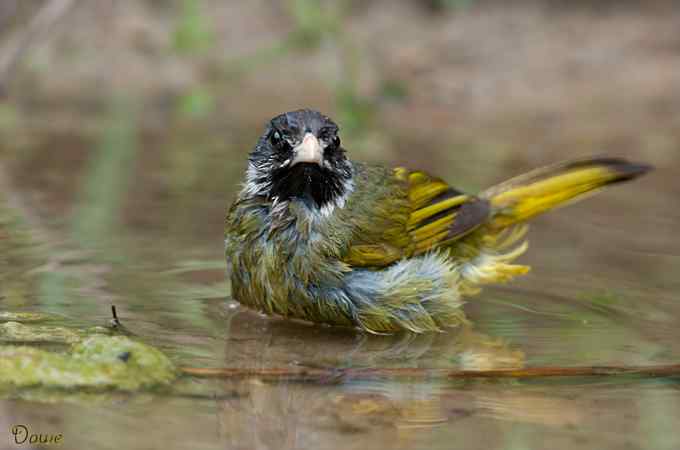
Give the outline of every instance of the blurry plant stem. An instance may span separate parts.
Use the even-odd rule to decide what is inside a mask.
[[[361,65],[360,49],[347,38],[338,40],[341,52],[341,75],[335,86],[335,100],[338,110],[339,120],[350,135],[359,136],[365,132],[371,125],[375,105],[370,99],[360,93],[359,84]]]
[[[255,378],[273,381],[290,380],[317,382],[364,379],[424,379],[428,380],[493,378],[498,379],[504,378],[525,379],[555,377],[596,377],[629,375],[647,377],[665,377],[680,376],[680,364],[672,365],[636,366],[589,366],[567,367],[535,367],[516,369],[471,370],[411,368],[299,368],[244,369],[240,368],[180,368],[182,375],[206,378],[217,378],[232,379]]]
[[[14,71],[22,57],[33,43],[46,35],[52,28],[75,4],[77,0],[47,0],[44,5],[36,14],[20,35],[10,42],[0,55],[0,98],[4,97],[7,92],[7,88]]]
[[[81,189],[79,206],[75,213],[72,228],[74,238],[85,248],[103,248],[107,251],[111,250],[112,237],[115,237],[114,229],[120,219],[122,206],[132,172],[137,151],[136,146],[137,119],[135,106],[124,99],[116,99],[111,106],[112,110],[103,130],[98,147],[94,152]]]
[[[111,106],[112,110],[103,127],[98,145],[94,150],[79,193],[80,197],[70,228],[70,233],[81,249],[95,250],[91,260],[96,263],[116,261],[121,258],[120,241],[116,228],[120,219],[123,201],[126,194],[137,150],[136,145],[137,116],[135,106],[124,99],[116,99]],[[66,268],[60,260],[55,260],[51,269],[46,271],[39,284],[40,296],[44,299],[42,308],[51,313],[66,315],[70,312],[77,311],[80,318],[99,315],[104,305],[93,302],[75,302],[72,293],[73,286],[88,286],[91,292],[97,290],[100,298],[111,298],[111,294],[99,287],[105,285],[100,274],[76,274]]]

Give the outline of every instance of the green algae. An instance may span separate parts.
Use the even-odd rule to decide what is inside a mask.
[[[159,350],[119,334],[116,329],[99,326],[82,329],[21,323],[17,321],[0,322],[0,342],[10,345],[0,345],[0,392],[14,396],[26,392],[25,388],[54,389],[75,389],[99,392],[103,389],[129,391],[166,385],[176,379],[176,371],[172,362]],[[0,317],[33,320],[47,320],[51,317],[39,314],[3,312]],[[69,346],[67,352],[55,352],[26,344],[59,344]],[[60,394],[57,398],[65,397]]]
[[[0,311],[0,322],[10,321],[14,322],[29,323],[44,321],[49,320],[50,316],[43,314],[39,313],[25,312],[12,312]]]
[[[53,326],[31,326],[22,324],[18,322],[7,322],[0,324],[0,342],[13,343],[38,343],[73,344],[83,340],[82,332],[63,327]]]
[[[11,322],[0,323],[0,343],[10,343],[14,344],[21,343],[69,344],[74,344],[81,341],[86,338],[95,335],[108,335],[115,332],[110,328],[99,326],[92,327],[85,329],[74,329],[57,326],[47,326],[25,325],[19,322],[9,321]]]
[[[25,388],[32,387],[113,389],[130,391],[167,385],[176,378],[177,373],[174,365],[163,353],[152,347],[123,336],[93,336],[84,339],[73,346],[69,353],[57,353],[25,346],[0,346],[0,386]]]

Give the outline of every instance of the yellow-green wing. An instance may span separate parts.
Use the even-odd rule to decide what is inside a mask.
[[[396,168],[393,175],[402,187],[404,199],[408,207],[408,215],[405,221],[396,222],[391,228],[391,235],[382,237],[380,242],[363,243],[352,244],[344,261],[351,266],[360,267],[384,267],[406,257],[415,256],[440,247],[450,245],[488,220],[490,211],[488,202],[458,191],[442,180],[421,171],[412,171],[402,168]]]

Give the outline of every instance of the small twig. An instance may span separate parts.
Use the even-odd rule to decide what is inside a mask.
[[[520,379],[554,377],[579,377],[633,375],[648,377],[663,377],[680,376],[680,364],[672,365],[644,366],[591,366],[569,367],[537,367],[518,369],[468,370],[411,368],[340,368],[336,369],[296,368],[247,369],[237,368],[180,368],[181,373],[188,376],[211,378],[257,378],[275,381],[280,380],[321,381],[332,379],[398,379],[402,378],[415,379],[464,379],[487,378],[511,378]]]
[[[76,2],[76,0],[48,0],[45,4],[36,14],[18,38],[10,43],[8,47],[0,56],[0,99],[6,95],[7,87],[9,80],[19,61],[34,41],[40,38],[52,29],[52,26],[58,22],[70,9]]]
[[[117,310],[115,305],[111,305],[111,309],[112,317],[109,322],[109,327],[117,333],[120,334],[134,336],[135,334],[133,333],[124,326],[120,320],[117,314]]]
[[[110,322],[111,326],[115,328],[120,327],[121,323],[117,315],[117,313],[115,305],[111,305],[112,318]]]

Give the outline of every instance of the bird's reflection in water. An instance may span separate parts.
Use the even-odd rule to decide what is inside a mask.
[[[408,448],[418,429],[438,427],[472,414],[472,405],[451,408],[442,404],[442,393],[466,382],[434,380],[353,380],[330,378],[312,383],[296,381],[265,381],[254,378],[238,380],[225,380],[223,388],[238,395],[232,399],[219,402],[219,431],[228,448],[274,449],[304,447],[322,447],[321,443],[348,433],[371,433],[385,447]],[[384,336],[370,336],[348,329],[328,328],[262,317],[251,312],[241,311],[230,317],[224,366],[253,369],[276,368],[338,368],[361,367],[384,368],[408,367],[466,369],[516,368],[524,365],[524,353],[499,339],[479,333],[467,326],[447,333],[411,334]]]

